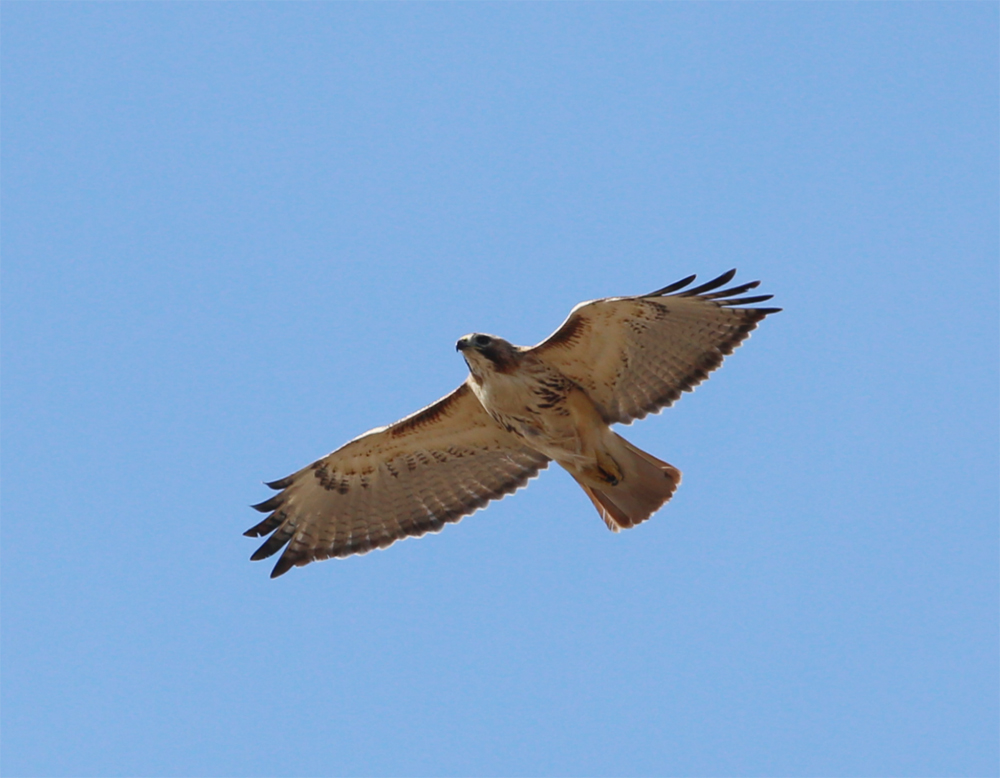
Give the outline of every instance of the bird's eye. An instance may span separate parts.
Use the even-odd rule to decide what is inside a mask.
[[[484,335],[477,335],[474,339],[475,346],[484,347],[490,344],[491,340],[490,336]]]

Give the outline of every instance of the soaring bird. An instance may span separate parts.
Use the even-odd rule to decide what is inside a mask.
[[[253,507],[269,515],[244,535],[269,537],[250,559],[261,560],[285,548],[271,573],[272,578],[312,561],[363,553],[388,546],[399,539],[434,532],[523,486],[553,459],[574,477],[611,531],[630,528],[646,520],[671,498],[681,479],[680,470],[629,443],[610,428],[613,423],[627,423],[668,406],[708,377],[766,316],[782,309],[743,307],[771,299],[772,295],[739,297],[760,284],[756,281],[720,290],[734,278],[733,270],[690,290],[694,275],[646,295],[607,298],[579,304],[552,335],[534,347],[516,346],[497,336],[479,333],[464,336],[455,344],[471,371],[466,381],[447,396],[394,424],[369,431],[290,476],[267,484],[279,493]]]

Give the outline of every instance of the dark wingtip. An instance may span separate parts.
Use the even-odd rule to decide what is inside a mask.
[[[738,298],[722,301],[720,303],[726,306],[747,305],[762,302],[772,299],[774,295],[769,294],[742,298]]]
[[[283,513],[279,511],[269,516],[259,523],[242,534],[248,537],[261,537],[268,534],[278,527],[279,527],[285,518]]]
[[[703,296],[709,299],[714,299],[730,297],[735,297],[759,286],[761,281],[756,280],[751,282],[745,283],[735,287],[732,287],[705,295]]]
[[[256,561],[270,557],[282,549],[291,539],[295,532],[295,526],[287,523],[280,524],[281,518],[278,514],[269,518],[253,529],[256,533],[262,530],[275,532],[251,555],[251,561]]]
[[[270,482],[264,482],[266,486],[274,490],[281,490],[286,488],[292,484],[294,476],[289,476],[287,477]]]
[[[731,281],[737,271],[733,268],[725,273],[695,288],[683,292],[680,296],[685,297],[695,296],[715,289]]]
[[[647,297],[660,296],[665,295],[683,288],[696,279],[696,273],[689,276],[662,288],[646,295]]]
[[[294,566],[294,562],[284,554],[276,563],[270,574],[270,578],[274,579],[282,575]]]
[[[277,509],[281,504],[284,498],[282,494],[279,494],[257,504],[251,505],[250,507],[262,513],[268,513]]]

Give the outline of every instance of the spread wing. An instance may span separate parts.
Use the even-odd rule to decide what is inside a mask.
[[[523,444],[519,438],[501,428],[486,412],[466,383],[441,400],[394,424],[367,433],[285,479],[267,485],[281,492],[254,507],[271,515],[244,534],[255,538],[274,533],[252,556],[252,560],[267,558],[288,544],[271,573],[271,578],[314,560],[346,556],[388,546],[400,538],[440,531],[446,522],[454,522],[522,486],[548,464],[548,458]]]
[[[769,300],[772,295],[737,298],[760,284],[756,281],[715,292],[734,278],[735,269],[698,287],[681,291],[695,279],[694,275],[646,295],[605,299],[579,304],[555,334],[529,350],[585,388],[607,423],[627,423],[672,404],[685,391],[690,391],[701,382],[748,336],[762,318],[781,309],[737,307]]]

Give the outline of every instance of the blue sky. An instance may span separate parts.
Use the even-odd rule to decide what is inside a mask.
[[[6,2],[2,9],[2,773],[13,776],[391,775],[996,776],[998,716],[998,7],[995,3],[795,4],[114,4]],[[685,481],[672,502],[642,527],[612,536],[569,475],[551,468],[524,490],[438,534],[349,560],[318,563],[269,581],[270,564],[247,561],[258,542],[242,537],[270,480],[286,475],[369,428],[390,422],[444,395],[465,378],[455,338],[482,330],[528,345],[545,338],[579,300],[649,291],[694,272],[705,279],[734,266],[782,306],[710,380],[669,410],[622,430],[631,441],[682,469]]]

